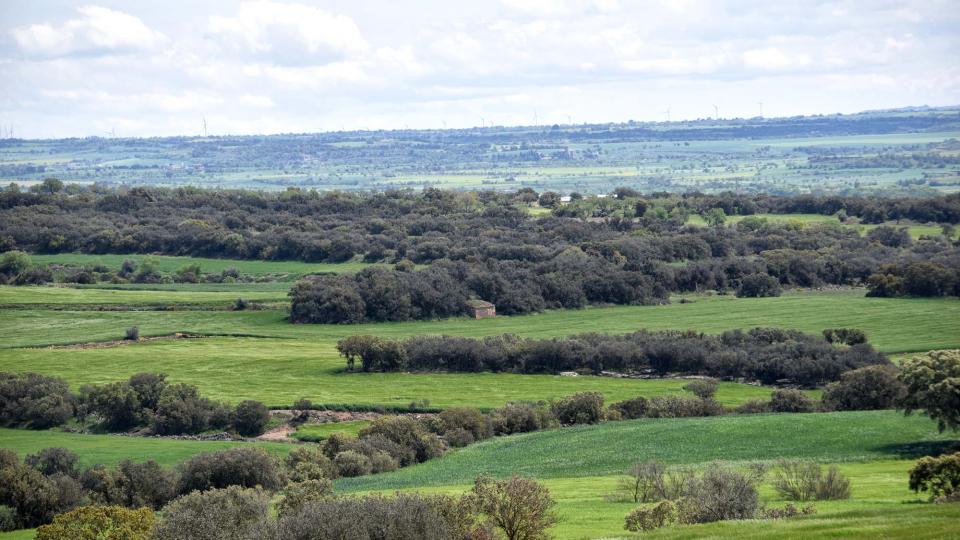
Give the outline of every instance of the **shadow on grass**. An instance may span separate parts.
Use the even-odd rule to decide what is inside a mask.
[[[893,454],[902,459],[915,459],[926,456],[935,456],[960,451],[960,441],[954,440],[945,440],[943,441],[926,441],[907,443],[887,445],[878,448],[878,450],[886,453]]]

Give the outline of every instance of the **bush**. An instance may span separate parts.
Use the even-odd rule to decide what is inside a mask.
[[[80,488],[75,481],[63,475],[45,476],[33,468],[18,463],[0,469],[0,505],[13,508],[15,512],[17,528],[30,528],[49,523],[55,515],[72,509],[79,502]]]
[[[878,410],[894,408],[904,396],[906,390],[903,384],[898,380],[899,370],[893,366],[870,366],[846,372],[842,375],[840,381],[828,384],[822,398],[825,408],[838,411],[853,410]]]
[[[215,452],[198,454],[180,463],[178,467],[180,474],[179,493],[188,493],[195,490],[203,491],[211,489],[225,488],[229,486],[238,486],[246,488],[260,487],[270,490],[279,489],[284,484],[284,479],[276,459],[260,447],[237,447]]]
[[[812,515],[816,513],[815,507],[811,504],[806,505],[801,508],[798,508],[790,502],[782,508],[766,508],[761,511],[761,519],[782,519],[794,517],[802,515]]]
[[[664,526],[671,523],[676,520],[676,507],[672,501],[664,500],[652,506],[646,507],[639,507],[632,511],[626,516],[624,528],[629,531],[634,532],[650,531]]]
[[[63,474],[75,478],[79,476],[77,465],[79,460],[79,456],[66,448],[46,448],[35,454],[27,455],[25,459],[25,464],[37,470],[46,476],[50,476],[56,474]]]
[[[840,473],[838,468],[833,464],[825,475],[818,463],[781,461],[777,467],[773,481],[773,485],[778,494],[787,499],[795,501],[824,500],[841,500],[850,498],[850,481]]]
[[[444,428],[444,432],[449,442],[450,438],[449,431],[460,429],[469,432],[473,440],[482,440],[492,436],[492,429],[490,421],[479,409],[472,407],[453,407],[442,411],[439,416]]]
[[[960,493],[960,452],[936,457],[927,456],[919,460],[909,473],[909,488],[916,492],[929,492],[931,501],[943,501],[956,500]]]
[[[241,402],[236,406],[234,420],[234,426],[239,434],[243,436],[252,437],[258,436],[262,434],[270,419],[269,409],[260,402],[252,400],[246,400]]]
[[[293,448],[284,459],[290,480],[294,482],[300,482],[308,480],[316,480],[324,478],[336,479],[338,475],[337,469],[332,462],[320,449],[313,445],[301,445]]]
[[[777,297],[781,295],[782,289],[779,281],[775,278],[765,273],[758,273],[745,276],[742,280],[736,292],[736,297]]]
[[[102,419],[105,428],[112,431],[119,431],[126,430],[139,425],[144,422],[148,412],[144,409],[136,390],[127,382],[116,382],[97,386],[86,385],[81,388],[81,401],[86,413],[92,414]]]
[[[709,378],[703,379],[695,380],[683,386],[684,389],[693,393],[698,397],[705,400],[713,398],[719,386],[719,380]]]
[[[763,478],[759,469],[744,473],[716,464],[710,464],[701,477],[694,478],[690,483],[685,497],[679,501],[678,521],[688,524],[713,522],[724,520],[751,519],[756,515],[759,507],[759,498],[756,486]]]
[[[124,340],[137,341],[139,338],[139,328],[136,326],[132,326],[134,327],[126,328]]]
[[[652,418],[673,418],[715,416],[721,415],[725,412],[722,406],[715,400],[673,395],[657,396],[649,399],[646,416]]]
[[[130,508],[147,507],[157,510],[174,498],[177,494],[178,478],[176,473],[165,469],[152,459],[142,462],[133,462],[129,460],[123,460],[118,464],[116,482],[121,504]]]
[[[546,530],[558,521],[553,511],[555,503],[549,493],[548,489],[533,479],[514,476],[507,480],[495,480],[482,476],[476,479],[471,495],[477,507],[488,519],[491,524],[502,531],[508,539],[527,540],[537,540],[549,538]]]
[[[50,377],[34,373],[12,373],[0,372],[0,425],[9,426],[24,426],[36,429],[44,429],[62,424],[72,417],[74,411],[74,399],[65,380],[55,377]]]
[[[552,426],[556,421],[550,412],[544,405],[527,402],[511,402],[491,412],[491,420],[494,432],[498,435],[507,435],[541,430]]]
[[[258,538],[269,540],[371,539],[382,540],[444,540],[474,538],[481,539],[486,537],[472,535],[475,519],[470,502],[461,498],[441,495],[424,495],[417,493],[398,493],[392,496],[375,495],[353,498],[323,498],[307,501],[298,511],[283,513],[275,525],[266,527],[257,533]]]
[[[589,424],[596,424],[603,420],[603,409],[604,399],[602,394],[598,392],[581,392],[571,396],[565,397],[551,404],[551,409],[554,415],[562,425]]]
[[[158,401],[156,411],[151,426],[154,432],[161,435],[184,434],[198,433],[207,429],[210,424],[210,416],[214,406],[208,399],[201,397],[197,388],[187,384],[180,383],[164,386]]]
[[[471,432],[462,428],[456,428],[446,432],[444,436],[447,444],[453,447],[458,448],[467,446],[475,442],[475,438]]]
[[[791,389],[781,389],[773,391],[769,405],[770,412],[789,413],[800,413],[813,412],[816,408],[815,402],[805,393],[799,390]]]
[[[429,432],[416,420],[407,416],[381,416],[359,431],[358,436],[362,439],[376,435],[380,435],[402,448],[412,450],[413,461],[419,463],[438,456],[442,453],[443,449],[442,443],[435,434]],[[411,465],[411,461],[404,452],[403,454],[394,456],[400,461],[401,466]]]
[[[770,412],[770,403],[767,401],[755,399],[746,402],[736,407],[733,411],[737,414],[755,414]]]
[[[339,475],[343,477],[354,477],[366,475],[371,473],[372,467],[369,459],[361,453],[350,450],[337,453],[333,461],[337,468]]]
[[[63,514],[56,516],[51,524],[38,527],[35,539],[40,540],[148,540],[152,538],[152,533],[156,522],[154,512],[147,508],[129,509],[118,506],[84,506]]]
[[[319,500],[333,495],[334,489],[332,481],[325,478],[313,479],[292,483],[287,486],[283,497],[277,505],[277,511],[280,516],[291,515],[299,511],[306,504],[310,502]]]
[[[619,485],[620,491],[626,495],[632,502],[639,503],[657,502],[664,500],[675,500],[682,497],[692,478],[692,472],[681,469],[670,470],[664,464],[654,461],[634,464],[620,480]]]
[[[215,489],[203,492],[194,492],[179,498],[163,508],[162,518],[154,533],[154,540],[234,540],[247,537],[249,531],[267,518],[270,500],[269,495],[260,489],[244,489],[237,486],[232,486],[225,489]]]
[[[648,405],[648,400],[642,396],[634,398],[611,404],[609,408],[618,411],[622,419],[635,419],[645,417]]]
[[[0,505],[0,532],[6,532],[14,530],[18,527],[16,511],[12,507],[5,505]]]
[[[850,345],[862,344],[867,342],[867,337],[864,331],[858,329],[842,328],[828,329],[823,330],[823,334],[826,340],[830,343],[836,343]]]

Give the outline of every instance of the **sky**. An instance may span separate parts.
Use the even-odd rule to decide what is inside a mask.
[[[687,0],[493,0],[466,2],[451,0],[206,1],[0,0],[0,136],[37,137],[199,135],[205,122],[209,135],[291,133],[364,129],[428,128],[695,119],[840,113],[908,106],[960,105],[960,0],[856,0],[835,2],[759,0],[715,1]]]

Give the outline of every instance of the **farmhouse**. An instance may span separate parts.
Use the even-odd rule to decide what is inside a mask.
[[[479,319],[491,317],[496,317],[496,309],[494,304],[480,300],[470,300],[468,303],[469,311],[475,319]]]

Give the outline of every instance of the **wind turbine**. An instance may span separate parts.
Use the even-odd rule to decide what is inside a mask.
[[[763,115],[763,102],[761,101],[762,102],[758,102],[759,110],[759,115],[762,119]]]
[[[207,123],[205,117],[205,116],[202,117],[203,129],[203,137],[206,138],[207,136]]]
[[[713,107],[715,111],[715,119],[718,120],[719,120],[719,110],[717,105],[713,105]]]
[[[666,116],[666,122],[670,122],[671,120],[671,107],[668,106],[666,110],[664,112]]]

